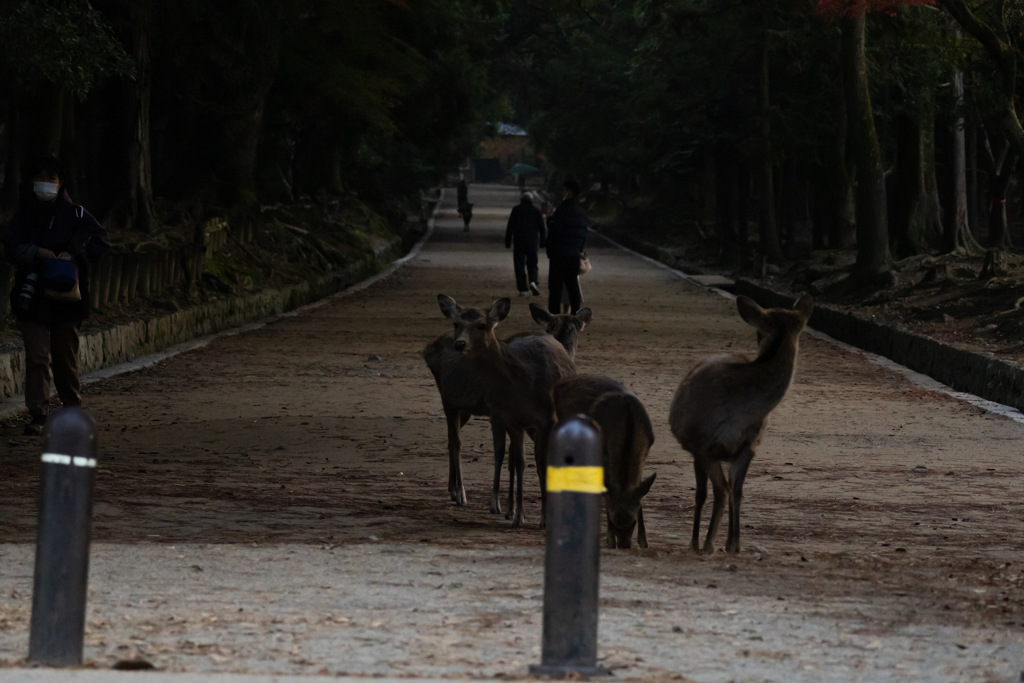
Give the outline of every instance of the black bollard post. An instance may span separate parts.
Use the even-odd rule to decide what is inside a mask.
[[[597,425],[587,417],[580,415],[567,419],[555,426],[550,441],[547,472],[547,523],[542,651],[541,665],[529,667],[531,675],[561,678],[571,675],[586,677],[608,674],[607,670],[597,666],[597,642],[600,544],[600,499],[604,489],[601,434]]]
[[[77,666],[82,664],[90,539],[93,485],[95,469],[95,423],[88,413],[78,408],[66,408],[52,415],[47,425],[46,448],[43,454],[28,661],[53,667]]]

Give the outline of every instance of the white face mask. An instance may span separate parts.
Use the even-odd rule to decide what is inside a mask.
[[[35,181],[33,185],[33,189],[36,196],[43,201],[51,201],[55,199],[58,193],[58,183]]]

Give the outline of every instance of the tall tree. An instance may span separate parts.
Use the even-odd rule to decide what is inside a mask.
[[[846,98],[851,149],[856,165],[857,272],[868,280],[876,279],[889,270],[891,261],[889,249],[885,184],[880,147],[875,125],[868,82],[865,43],[866,11],[862,10],[853,15],[844,15],[841,20],[842,32],[841,56],[844,88]]]
[[[992,0],[989,4],[989,22],[985,21],[962,0],[937,0],[967,33],[974,37],[984,48],[996,67],[999,83],[998,116],[1004,135],[1019,156],[1024,156],[1024,131],[1016,110],[1016,93],[1018,68],[1017,49],[1012,41],[1006,22],[1007,0]]]

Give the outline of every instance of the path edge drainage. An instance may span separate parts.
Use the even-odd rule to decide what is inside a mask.
[[[817,302],[808,326],[846,344],[889,359],[912,370],[925,375],[960,392],[970,393],[986,400],[1010,406],[1024,412],[1024,369],[994,355],[970,349],[962,345],[943,342],[910,331],[897,323],[883,323],[856,313],[843,311],[829,304]],[[764,307],[780,307],[791,308],[798,295],[779,292],[748,278],[737,278],[731,293],[748,296]],[[597,233],[608,237],[639,253],[674,269],[685,267],[670,251],[632,236],[602,227]]]

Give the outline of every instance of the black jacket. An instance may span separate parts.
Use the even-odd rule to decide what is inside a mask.
[[[575,199],[569,199],[564,201],[548,219],[547,254],[549,258],[570,258],[579,257],[584,249],[588,230],[588,220],[582,208]]]
[[[72,203],[66,191],[62,191],[54,202],[41,202],[33,196],[20,207],[3,233],[3,243],[7,260],[16,266],[16,285],[11,294],[12,307],[18,320],[36,322],[47,325],[82,321],[89,315],[89,266],[110,252],[111,243],[105,228],[85,209]],[[17,304],[20,286],[26,275],[38,271],[40,264],[36,256],[40,248],[48,249],[58,255],[63,252],[71,253],[79,270],[79,287],[82,299],[77,302],[63,302],[37,296],[37,305],[30,313],[23,312]]]
[[[544,221],[540,210],[535,207],[528,196],[523,196],[520,204],[513,208],[507,226],[505,241],[506,249],[514,244],[516,252],[536,252],[539,246],[544,248],[546,239]]]

